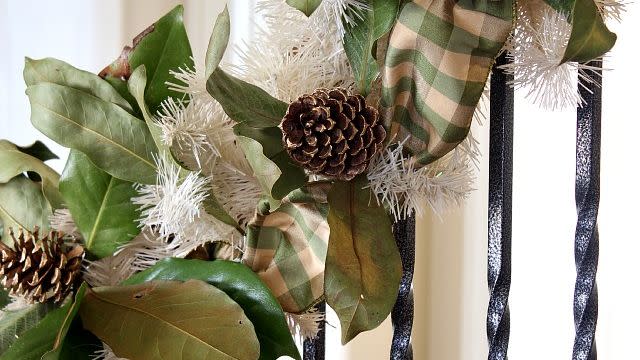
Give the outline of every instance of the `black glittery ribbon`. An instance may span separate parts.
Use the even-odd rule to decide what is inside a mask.
[[[575,195],[578,217],[575,236],[575,260],[577,272],[574,296],[574,320],[576,332],[573,350],[573,360],[593,360],[597,359],[595,340],[595,335],[598,313],[598,304],[596,278],[599,251],[597,221],[599,201],[599,187],[601,116],[601,78],[602,74],[600,70],[587,70],[586,74],[593,82],[582,82],[579,86],[580,94],[585,101],[585,105],[577,109],[576,166]],[[599,69],[603,63],[600,59],[587,64]]]
[[[507,84],[513,77],[497,67],[507,63],[506,55],[502,54],[497,60],[491,75],[490,118],[489,175],[488,241],[488,281],[490,297],[487,315],[487,332],[489,347],[488,360],[503,360],[507,359],[510,326],[508,300],[511,281],[511,236],[512,214],[513,132],[514,100],[512,87]]]
[[[414,312],[414,303],[412,285],[415,261],[415,214],[405,219],[401,220],[395,223],[394,228],[394,234],[399,251],[401,256],[403,271],[397,299],[391,314],[393,329],[393,333],[392,346],[390,356],[390,360],[409,360],[413,359],[413,353],[411,345],[411,335]]]

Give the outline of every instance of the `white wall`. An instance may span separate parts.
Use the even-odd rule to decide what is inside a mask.
[[[573,261],[573,238],[576,216],[573,196],[574,164],[575,111],[560,113],[543,112],[532,106],[518,94],[516,104],[513,227],[513,282],[511,296],[512,331],[509,357],[520,360],[570,358],[573,333],[572,297],[575,272]],[[640,195],[635,189],[640,170],[636,164],[636,139],[640,129],[637,112],[631,107],[637,102],[634,88],[640,81],[635,64],[637,60],[636,37],[640,32],[640,3],[630,4],[624,24],[615,26],[620,38],[606,65],[616,70],[605,73],[604,88],[602,195],[600,217],[601,251],[599,275],[600,316],[597,341],[601,359],[631,359],[638,356],[635,347],[636,324],[640,323],[637,300],[640,296],[636,279],[640,273],[636,265],[640,244],[636,218]],[[41,138],[64,159],[67,152],[40,134],[29,124],[29,107],[22,80],[23,57],[57,57],[83,69],[97,72],[118,55],[123,45],[144,28],[180,1],[165,0],[109,1],[58,0],[54,2],[6,0],[0,4],[0,82],[0,136],[24,145]],[[416,359],[439,360],[477,360],[486,358],[485,314],[488,296],[486,282],[487,160],[484,156],[475,191],[463,209],[456,210],[441,221],[428,214],[418,222],[416,275],[415,280],[416,315],[413,340]],[[387,359],[390,342],[390,325],[388,320],[381,328],[358,337],[346,347],[339,346],[339,329],[329,328],[328,359]],[[216,14],[223,8],[224,1],[185,0],[185,19],[195,56],[203,55]],[[251,12],[251,1],[235,0],[231,7],[234,41],[250,38],[252,27],[248,19]],[[484,154],[488,153],[488,125],[474,130],[481,142]],[[53,165],[60,171],[65,161],[59,160]],[[329,317],[330,325],[338,326],[337,318]]]

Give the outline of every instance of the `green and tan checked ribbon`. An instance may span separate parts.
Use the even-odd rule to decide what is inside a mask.
[[[272,212],[258,210],[256,216],[247,226],[247,248],[242,261],[254,270],[273,292],[285,311],[293,313],[304,312],[321,298],[324,292],[324,270],[329,236],[327,195],[329,184],[314,184],[293,192],[283,199],[282,204]]]
[[[513,15],[513,0],[415,0],[405,5],[391,34],[383,72],[382,105],[386,120],[390,122],[391,134],[402,140],[408,138],[404,148],[412,153],[417,164],[425,165],[443,156],[450,151],[467,136],[474,112],[483,90],[491,68],[512,29]]]

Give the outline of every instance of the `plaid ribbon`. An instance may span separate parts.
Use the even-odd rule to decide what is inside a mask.
[[[242,261],[254,270],[272,291],[285,311],[293,313],[302,313],[320,300],[324,292],[324,270],[329,236],[327,194],[330,184],[316,184],[294,191],[283,199],[282,204],[274,211],[270,213],[259,208],[255,217],[247,226],[247,247]]]
[[[409,138],[404,147],[409,150],[418,164],[425,165],[441,157],[450,151],[467,136],[475,109],[483,90],[494,60],[502,48],[512,28],[513,12],[513,0],[415,0],[405,5],[391,34],[383,72],[382,105],[386,119],[391,122],[391,134],[400,139]]]

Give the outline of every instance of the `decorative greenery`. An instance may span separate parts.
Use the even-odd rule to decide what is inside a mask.
[[[139,285],[94,288],[88,291],[80,309],[80,314],[85,327],[111,346],[118,356],[134,359],[153,359],[160,350],[163,358],[176,359],[213,359],[226,357],[242,360],[253,360],[259,357],[259,345],[252,323],[245,315],[241,307],[222,291],[202,281],[190,280],[183,283],[175,281],[156,281]],[[140,343],[141,335],[145,339],[146,343]]]
[[[77,291],[58,307],[43,296],[25,297],[12,304],[6,292],[0,291],[0,360],[113,358],[144,359],[274,359],[284,356],[301,359],[293,337],[315,337],[324,318],[313,306],[324,299],[340,318],[343,344],[378,325],[391,313],[403,269],[392,231],[392,220],[418,212],[425,201],[439,210],[449,203],[460,203],[471,187],[473,143],[465,138],[492,64],[516,25],[528,32],[517,32],[508,49],[514,60],[506,69],[515,73],[516,84],[534,83],[537,89],[562,89],[563,75],[585,67],[581,63],[604,55],[615,43],[615,35],[606,28],[603,13],[593,0],[546,0],[545,10],[531,13],[527,0],[456,4],[452,7],[439,0],[429,9],[414,1],[275,0],[264,2],[265,28],[240,56],[240,67],[222,63],[230,40],[231,18],[227,8],[217,17],[202,68],[195,68],[180,5],[139,34],[98,76],[55,59],[25,59],[24,77],[31,108],[31,123],[47,137],[71,150],[62,176],[44,163],[57,157],[40,141],[24,147],[0,139],[0,240],[8,242],[10,229],[29,233],[53,230],[59,248],[82,250],[74,254],[77,275],[85,246],[88,255],[79,280],[66,283]],[[359,169],[346,178],[327,172],[311,176],[304,170],[326,166]],[[20,267],[27,269],[37,252],[25,245]],[[0,278],[5,277],[15,255],[3,260]],[[389,134],[390,144],[377,143],[375,132]],[[381,122],[367,121],[381,104]],[[295,162],[284,146],[299,148]],[[20,307],[25,298],[46,302]],[[337,88],[358,89],[358,97]],[[459,142],[466,142],[465,150],[454,149]]]
[[[61,178],[60,185],[60,190],[64,197],[66,205],[71,212],[74,221],[83,237],[84,246],[87,251],[99,258],[110,256],[121,246],[138,234],[140,230],[135,221],[139,216],[136,206],[129,200],[137,194],[133,183],[115,178],[101,170],[92,163],[87,156],[80,152],[72,150]]]
[[[356,84],[360,93],[364,96],[368,95],[371,89],[372,84],[379,76],[380,72],[375,58],[376,46],[377,40],[389,32],[395,22],[399,8],[399,0],[373,0],[369,2],[370,10],[363,13],[361,19],[356,20],[354,26],[346,31],[344,37],[344,46],[345,52],[348,57],[356,80]]]
[[[281,307],[270,291],[253,271],[244,265],[227,261],[207,261],[170,258],[160,262],[151,268],[137,274],[125,281],[122,285],[130,285],[157,280],[172,280],[185,281],[192,279],[204,281],[223,291],[232,299],[242,307],[246,315],[253,324],[260,344],[260,360],[276,359],[282,356],[288,356],[300,360],[300,356],[291,336]]]
[[[361,332],[377,327],[390,313],[396,298],[402,272],[401,260],[392,232],[392,225],[388,215],[384,208],[371,203],[371,193],[367,186],[366,177],[360,176],[349,182],[339,182],[334,184],[328,196],[329,206],[328,222],[331,230],[327,255],[325,275],[325,294],[328,304],[336,311],[341,323],[343,345],[348,342]]]

